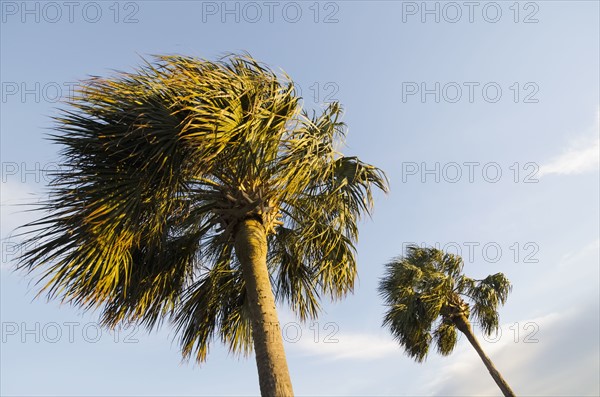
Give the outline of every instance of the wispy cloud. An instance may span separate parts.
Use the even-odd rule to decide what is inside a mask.
[[[18,253],[18,244],[21,240],[13,235],[17,227],[34,220],[35,216],[32,212],[25,212],[32,207],[25,207],[24,204],[34,204],[39,198],[35,193],[35,187],[29,184],[10,181],[3,181],[0,191],[0,257],[0,270],[4,270],[10,268],[12,264],[12,260]]]
[[[316,342],[310,338],[303,338],[293,345],[292,349],[297,350],[304,355],[319,356],[330,360],[349,359],[355,359],[359,360],[370,359],[378,359],[393,354],[397,354],[400,348],[397,343],[393,341],[391,337],[386,337],[364,333],[340,333],[329,339],[328,344],[321,340]]]
[[[539,175],[541,176],[553,174],[562,175],[580,174],[586,172],[599,170],[600,160],[600,139],[598,135],[599,124],[597,119],[596,125],[591,135],[584,138],[578,138],[571,142],[568,149],[563,153],[559,155],[540,167]]]

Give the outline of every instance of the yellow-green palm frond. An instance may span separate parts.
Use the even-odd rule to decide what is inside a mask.
[[[185,356],[204,360],[210,341],[217,336],[235,352],[247,352],[251,344],[244,285],[233,247],[236,224],[250,217],[260,220],[268,234],[268,264],[277,298],[290,304],[302,319],[316,317],[322,293],[337,298],[352,290],[356,273],[355,244],[358,237],[358,219],[373,208],[372,188],[387,190],[387,181],[382,171],[353,157],[345,157],[336,151],[345,134],[340,104],[332,104],[319,115],[303,112],[294,83],[285,75],[277,74],[248,55],[229,55],[215,62],[181,55],[157,56],[131,72],[118,72],[109,78],[93,77],[88,79],[56,119],[56,131],[50,138],[62,148],[63,162],[52,183],[50,198],[42,204],[43,217],[25,226],[26,243],[18,267],[33,272],[41,272],[41,290],[50,296],[87,308],[100,308],[103,323],[114,328],[119,322],[137,322],[151,328],[168,319],[176,324]]]

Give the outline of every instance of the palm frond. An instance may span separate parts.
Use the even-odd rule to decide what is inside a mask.
[[[279,227],[276,234],[271,236],[269,240],[270,252],[269,250],[268,262],[272,265],[273,283],[276,298],[280,301],[287,301],[302,321],[316,318],[320,309],[319,300],[320,296],[317,286],[317,274],[318,268],[306,260],[304,253],[298,249],[301,245],[298,241],[297,233],[293,230],[283,227]]]
[[[471,287],[467,292],[473,302],[472,309],[472,315],[480,324],[484,332],[488,335],[498,330],[499,325],[499,319],[497,310],[499,305],[504,305],[512,287],[508,279],[501,273],[497,273],[475,283],[475,286]]]
[[[437,347],[438,353],[445,356],[450,354],[454,349],[456,345],[457,341],[457,332],[456,327],[454,324],[442,321],[436,329],[434,333],[434,337]]]

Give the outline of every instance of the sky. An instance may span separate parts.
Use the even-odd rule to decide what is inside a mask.
[[[502,271],[514,285],[506,305],[499,310],[501,327],[496,335],[485,337],[475,329],[484,348],[517,395],[535,396],[600,395],[599,304],[599,1],[470,2],[344,1],[251,2],[163,1],[76,1],[70,2],[0,1],[0,50],[1,110],[0,119],[2,265],[0,271],[0,320],[2,328],[0,394],[8,396],[198,396],[259,394],[255,359],[232,355],[217,341],[213,343],[206,364],[182,363],[176,335],[166,326],[151,333],[132,327],[112,333],[97,326],[98,314],[35,298],[36,287],[26,275],[12,270],[18,240],[11,231],[34,217],[20,206],[44,197],[48,174],[60,162],[59,148],[44,139],[57,108],[77,82],[91,75],[110,76],[117,70],[132,71],[145,55],[177,53],[214,60],[226,53],[246,51],[274,69],[285,71],[301,88],[305,107],[317,109],[336,99],[344,107],[348,133],[344,152],[384,169],[390,179],[391,193],[377,195],[374,216],[361,222],[358,249],[359,280],[353,294],[338,302],[325,301],[318,321],[301,324],[286,307],[278,307],[293,385],[296,395],[489,396],[501,394],[479,358],[463,336],[451,356],[441,357],[432,352],[424,364],[412,361],[381,325],[384,309],[376,290],[386,262],[401,254],[408,243],[438,247],[463,256],[467,275],[477,278]]]

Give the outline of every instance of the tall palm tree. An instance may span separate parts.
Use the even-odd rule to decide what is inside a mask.
[[[50,139],[62,146],[63,163],[51,184],[51,196],[42,204],[43,217],[25,226],[26,241],[17,268],[41,272],[42,292],[85,309],[100,308],[102,324],[112,328],[123,322],[136,322],[151,329],[167,320],[172,322],[181,338],[183,357],[205,361],[211,340],[218,337],[232,352],[249,353],[254,346],[262,395],[293,395],[275,303],[286,301],[302,320],[318,315],[320,295],[338,299],[353,289],[356,274],[355,243],[358,237],[357,220],[372,209],[372,187],[387,191],[387,181],[382,171],[353,157],[344,157],[336,150],[345,133],[339,104],[331,103],[320,115],[303,111],[294,84],[286,75],[280,76],[247,55],[230,55],[215,62],[185,56],[157,56],[130,73],[120,72],[109,78],[93,77],[87,81],[56,120],[56,131]]]
[[[478,321],[487,335],[498,329],[499,323],[497,308],[499,304],[504,304],[511,289],[510,281],[500,272],[480,280],[474,280],[462,274],[463,262],[461,257],[433,248],[421,248],[417,246],[408,246],[406,256],[396,258],[386,265],[386,273],[379,286],[379,291],[388,307],[383,323],[404,348],[407,354],[419,362],[424,362],[433,340],[441,355],[449,355],[457,344],[457,329],[463,333],[477,352],[495,381],[505,396],[514,396],[513,392],[482,349],[474,335],[471,327],[470,318]]]

